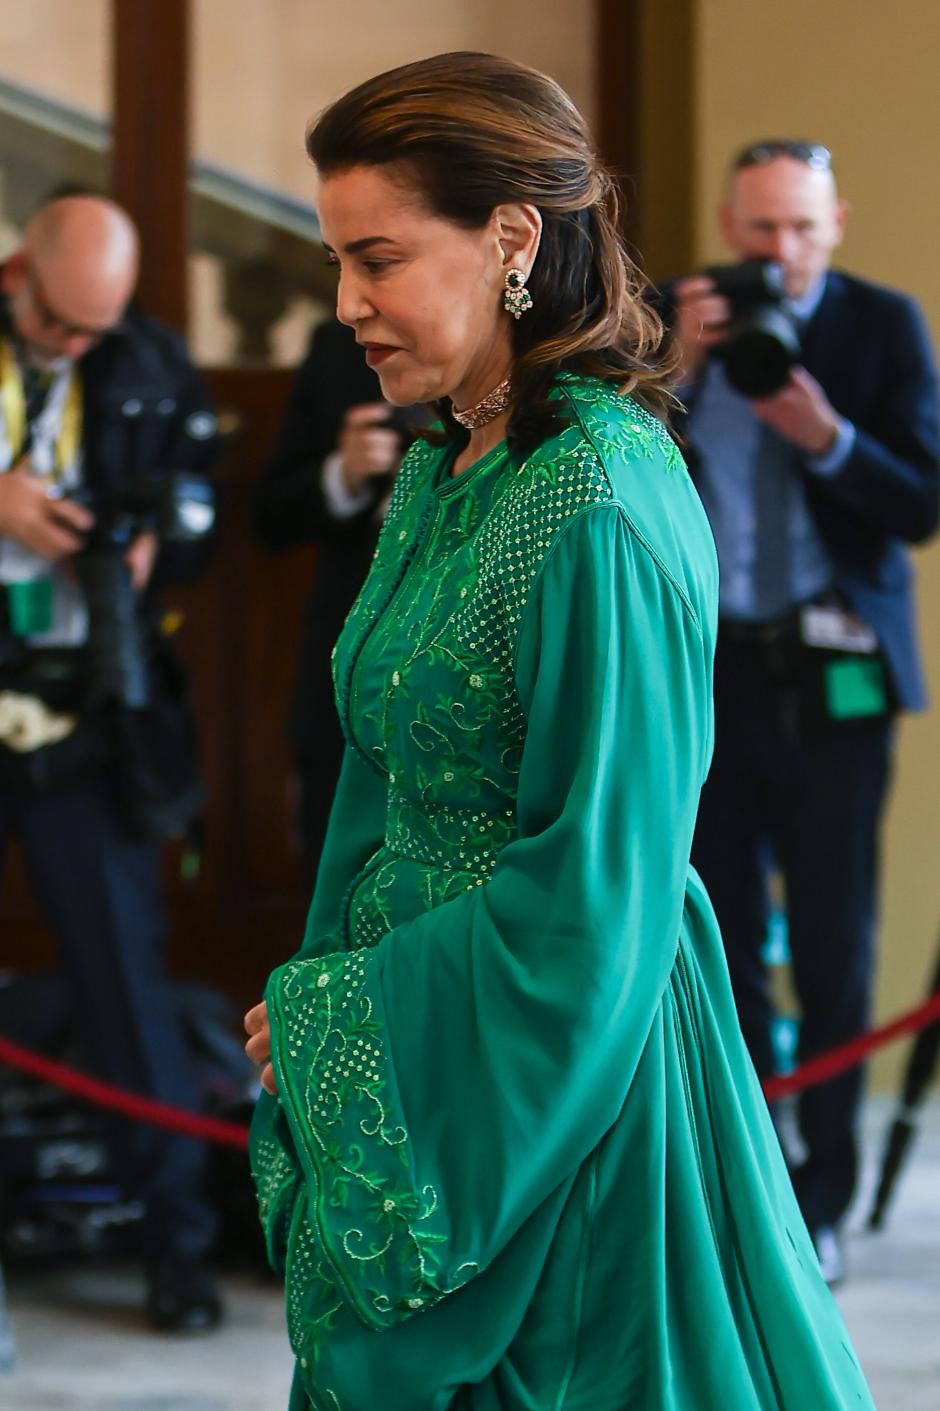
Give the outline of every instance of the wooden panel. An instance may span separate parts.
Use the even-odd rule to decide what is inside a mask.
[[[694,257],[696,149],[695,118],[695,59],[696,53],[695,0],[598,0],[597,51],[598,115],[597,136],[601,154],[619,177],[624,197],[624,233],[646,271],[655,279],[689,270]]]
[[[114,84],[114,123],[113,192],[116,200],[128,210],[139,227],[142,244],[142,263],[138,297],[143,309],[181,331],[186,331],[188,231],[187,163],[189,154],[188,31],[189,0],[113,0]]]
[[[602,157],[618,179],[623,197],[622,227],[626,238],[635,244],[640,228],[640,201],[637,183],[640,147],[639,133],[640,113],[640,42],[641,0],[597,0],[597,54],[596,58],[597,102],[596,139]]]
[[[699,162],[696,110],[697,47],[696,0],[673,0],[666,6],[659,0],[643,0],[637,48],[641,58],[639,78],[640,109],[637,178],[641,196],[637,239],[647,271],[654,280],[690,271],[695,261],[696,190]]]
[[[288,956],[298,942],[307,902],[299,859],[291,853],[288,801],[289,759],[283,730],[298,651],[300,619],[315,563],[312,550],[271,556],[254,541],[249,518],[251,489],[276,435],[293,375],[292,371],[223,369],[205,374],[223,421],[234,415],[239,421],[220,471],[220,531],[214,563],[202,584],[169,595],[186,613],[178,648],[189,669],[202,733],[205,777],[209,793],[206,848],[201,876],[195,885],[186,886],[172,870],[179,849],[169,848],[168,892],[174,919],[174,955],[178,970],[214,981],[246,1000],[258,994],[270,968]]]

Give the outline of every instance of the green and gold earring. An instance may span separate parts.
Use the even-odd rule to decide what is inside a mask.
[[[533,308],[533,302],[525,283],[526,276],[522,270],[511,266],[505,273],[505,283],[504,306],[505,310],[518,320],[523,313]]]

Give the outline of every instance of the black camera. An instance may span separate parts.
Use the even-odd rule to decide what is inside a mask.
[[[149,624],[141,610],[141,596],[134,590],[125,557],[132,540],[147,529],[156,533],[162,549],[190,545],[206,539],[215,525],[214,489],[204,477],[190,472],[178,472],[136,484],[118,497],[83,486],[69,495],[96,516],[83,548],[74,559],[75,570],[86,599],[89,616],[88,642],[85,654],[86,709],[111,702],[137,710],[150,705]]]
[[[766,397],[778,391],[787,383],[791,370],[800,359],[799,325],[786,298],[783,267],[776,262],[752,260],[735,265],[710,267],[703,272],[714,282],[716,292],[727,299],[731,307],[732,317],[727,336],[722,342],[711,349],[712,356],[722,361],[729,384],[744,396],[753,398]]]

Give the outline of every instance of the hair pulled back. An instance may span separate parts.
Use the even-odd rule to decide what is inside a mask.
[[[513,400],[507,436],[511,449],[523,454],[565,425],[558,402],[547,399],[555,374],[562,369],[609,380],[661,417],[675,404],[668,388],[673,359],[662,356],[663,324],[642,297],[647,281],[627,254],[618,231],[619,200],[615,182],[599,161],[584,119],[559,85],[544,74],[499,56],[459,51],[418,61],[376,76],[347,93],[321,114],[308,133],[307,150],[322,178],[358,166],[397,166],[431,211],[463,228],[482,229],[498,204],[523,203],[537,206],[543,222],[539,251],[527,281],[534,307],[513,323]],[[460,432],[446,401],[439,410],[450,435]]]

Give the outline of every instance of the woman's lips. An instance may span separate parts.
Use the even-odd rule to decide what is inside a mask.
[[[364,344],[365,354],[367,364],[370,368],[378,365],[385,361],[391,355],[399,350],[395,347],[390,345],[376,344]]]

